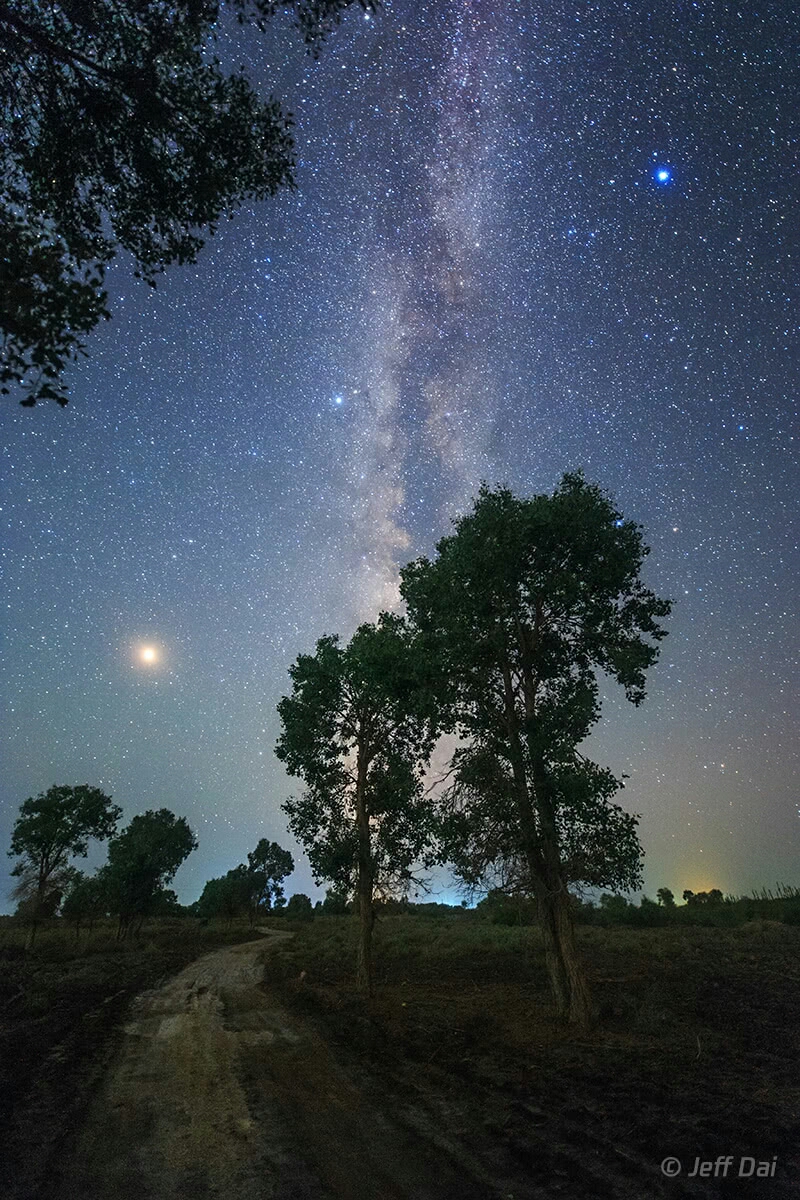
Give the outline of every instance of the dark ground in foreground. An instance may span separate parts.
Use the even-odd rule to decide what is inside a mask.
[[[269,975],[287,1005],[303,1006],[343,1051],[366,1064],[380,1063],[383,1087],[432,1113],[442,1104],[447,1116],[498,1179],[526,1169],[532,1194],[577,1197],[723,1196],[800,1197],[800,929],[762,921],[736,929],[580,929],[580,943],[602,1016],[596,1031],[578,1039],[553,1024],[541,950],[535,930],[397,917],[385,920],[378,932],[378,995],[368,1016],[352,986],[353,930],[341,922],[318,921],[280,949]],[[732,1154],[726,1177],[686,1180],[697,1158],[715,1161]],[[771,1164],[777,1155],[774,1178],[739,1178],[742,1157]],[[659,1164],[670,1155],[682,1163],[682,1178],[664,1180]]]
[[[239,1055],[239,1080],[254,1120],[268,1120],[265,1079],[283,1125],[282,1166],[264,1196],[383,1197],[359,1169],[358,1151],[342,1158],[342,1145],[356,1127],[363,1147],[373,1136],[401,1156],[417,1156],[434,1182],[440,1168],[443,1197],[463,1178],[463,1196],[636,1200],[654,1197],[762,1197],[777,1200],[800,1195],[800,929],[763,922],[734,929],[580,930],[580,941],[602,1017],[594,1033],[577,1039],[554,1026],[536,932],[493,926],[470,917],[436,920],[398,915],[378,923],[378,997],[367,1009],[352,987],[355,925],[350,918],[322,918],[301,927],[266,958],[265,1001],[295,1021],[301,1040],[273,1055],[260,1047]],[[0,1126],[3,1142],[0,1194],[19,1200],[40,1200],[76,1144],[88,1107],[115,1055],[131,997],[218,944],[252,938],[248,930],[202,931],[183,923],[153,932],[145,944],[72,958],[42,949],[38,960],[7,949],[0,991]],[[697,1158],[713,1161],[732,1155],[725,1178],[686,1179]],[[773,1178],[739,1178],[741,1159],[770,1163],[777,1156]],[[682,1161],[682,1176],[666,1181],[659,1166],[668,1155]]]
[[[25,931],[16,929],[8,917],[0,921],[0,1197],[19,1196],[21,1200],[47,1195],[48,1180],[79,1128],[89,1102],[116,1048],[121,1027],[134,996],[167,978],[198,957],[218,946],[252,940],[254,934],[246,928],[202,928],[195,922],[161,921],[144,928],[141,938],[117,942],[114,922],[76,940],[71,929],[43,928],[32,951],[24,951]]]

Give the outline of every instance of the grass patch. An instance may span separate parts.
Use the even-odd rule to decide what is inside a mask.
[[[661,928],[579,927],[578,942],[600,1016],[596,1028],[580,1037],[555,1024],[540,936],[535,928],[496,925],[476,919],[431,922],[411,915],[382,918],[375,929],[376,998],[368,1004],[355,989],[357,922],[353,917],[318,918],[277,950],[268,974],[286,1001],[314,1014],[342,1046],[416,1072],[417,1079],[434,1070],[462,1080],[467,1093],[486,1097],[523,1142],[530,1135],[512,1114],[532,1111],[560,1114],[564,1121],[604,1121],[611,1138],[654,1161],[655,1145],[665,1154],[715,1156],[731,1147],[764,1146],[762,1158],[794,1146],[800,1091],[794,1066],[800,1046],[796,997],[800,990],[800,930],[787,924],[757,922],[736,927],[672,926]],[[680,1096],[680,1103],[664,1108],[667,1095]]]

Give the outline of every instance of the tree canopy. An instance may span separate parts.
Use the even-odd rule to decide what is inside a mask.
[[[108,314],[105,269],[120,249],[130,253],[138,274],[151,284],[169,264],[194,262],[205,238],[247,201],[263,199],[292,184],[295,165],[291,118],[274,98],[261,99],[242,72],[228,73],[210,50],[220,18],[226,11],[262,30],[280,10],[293,14],[303,40],[313,52],[353,0],[177,0],[167,6],[157,0],[61,0],[45,5],[36,0],[0,0],[0,160],[3,182],[0,197],[0,392],[10,393],[12,383],[24,387],[24,406],[49,398],[66,405],[65,367],[84,351],[84,337]],[[373,0],[358,0],[363,8],[374,9]]]
[[[134,817],[126,828],[109,843],[107,865],[100,871],[109,899],[110,910],[119,916],[121,930],[126,930],[134,918],[142,918],[153,910],[182,863],[199,844],[185,819],[163,808],[156,811],[150,810]]]
[[[621,684],[628,699],[637,706],[645,697],[645,672],[656,660],[664,631],[657,620],[668,615],[671,605],[643,585],[640,572],[648,551],[637,524],[625,520],[605,493],[575,473],[565,475],[554,494],[521,499],[505,488],[482,487],[472,512],[455,522],[455,533],[439,541],[435,560],[420,559],[403,568],[401,588],[410,621],[440,669],[441,683],[454,710],[463,742],[454,754],[450,787],[444,797],[446,853],[470,883],[497,871],[509,873],[515,886],[534,892],[544,933],[552,988],[560,1015],[579,1024],[589,1022],[589,993],[574,948],[568,886],[572,882],[631,888],[640,881],[640,852],[634,818],[609,801],[621,783],[607,770],[590,761],[577,749],[600,717],[598,673]]]
[[[11,873],[27,883],[25,899],[33,899],[35,905],[42,905],[50,886],[60,879],[66,885],[69,879],[67,868],[72,857],[86,857],[90,839],[104,840],[114,834],[122,810],[101,789],[87,785],[71,786],[54,785],[45,792],[24,801],[12,832],[9,856],[19,858]]]
[[[198,914],[202,917],[222,916],[229,920],[247,912],[252,924],[259,912],[279,905],[284,900],[283,881],[294,869],[294,861],[290,852],[283,849],[276,843],[261,839],[253,851],[247,854],[248,863],[239,865],[222,876],[208,881],[205,885],[197,906]]]
[[[222,876],[207,881],[197,904],[197,914],[203,918],[224,917],[228,922],[248,912],[250,906],[251,884],[246,867],[241,864]]]
[[[250,883],[249,904],[252,919],[261,908],[268,910],[273,907],[274,902],[284,896],[283,883],[284,879],[293,872],[295,864],[291,853],[275,843],[263,837],[258,843],[254,850],[247,855],[248,861],[247,875]]]

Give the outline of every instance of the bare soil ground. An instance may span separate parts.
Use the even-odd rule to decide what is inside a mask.
[[[12,1200],[30,1200],[48,1194],[50,1181],[84,1121],[87,1110],[123,1038],[122,1027],[132,999],[145,989],[155,987],[205,952],[222,945],[254,940],[249,928],[206,928],[184,920],[160,920],[147,924],[142,937],[118,943],[115,923],[102,923],[76,940],[73,930],[56,921],[40,930],[33,951],[24,951],[26,931],[9,918],[0,918],[0,1198]]]
[[[198,960],[161,987],[137,998],[124,1029],[124,1040],[92,1104],[77,1144],[48,1186],[48,1196],[64,1200],[129,1200],[166,1200],[231,1195],[240,1200],[306,1200],[344,1197],[395,1200],[484,1197],[487,1182],[477,1160],[472,1167],[479,1180],[471,1182],[469,1168],[438,1146],[433,1131],[418,1132],[394,1121],[385,1108],[386,1097],[375,1094],[380,1082],[351,1077],[308,1021],[288,1011],[261,985],[270,944],[292,935],[274,933],[270,939],[216,951]]]
[[[36,1110],[36,1087],[20,1106],[30,1156],[49,1145],[45,1169],[22,1171],[4,1181],[10,1200],[173,1200],[225,1196],[254,1200],[627,1200],[748,1197],[779,1200],[800,1196],[800,1019],[800,935],[783,927],[736,930],[583,931],[583,950],[604,1017],[593,1035],[576,1039],[553,1026],[539,952],[532,932],[398,919],[379,929],[379,998],[366,1007],[351,986],[353,922],[345,918],[316,921],[289,938],[283,933],[210,952],[134,1001],[113,1038],[97,1038],[98,1052],[78,1061],[62,1050],[63,1087],[86,1097],[66,1121],[44,1100]],[[733,1156],[725,1177],[687,1179],[696,1161]],[[740,1159],[772,1162],[777,1166],[772,1178],[739,1178]],[[659,1163],[670,1154],[682,1161],[681,1176],[665,1179]],[[45,1064],[51,1077],[59,1076],[57,1046]]]

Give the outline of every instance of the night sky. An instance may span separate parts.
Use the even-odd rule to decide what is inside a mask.
[[[273,753],[289,664],[326,632],[346,636],[398,600],[398,566],[432,548],[486,480],[528,494],[551,491],[565,471],[580,468],[646,529],[648,585],[677,602],[642,708],[610,695],[589,753],[629,781],[619,800],[640,815],[647,887],[736,892],[800,879],[800,813],[797,789],[797,399],[800,358],[800,11],[791,3],[456,0],[433,4],[396,0],[373,20],[353,9],[314,63],[288,28],[223,35],[222,51],[296,114],[297,190],[243,211],[208,243],[195,267],[174,267],[152,293],[120,258],[108,277],[113,318],[89,340],[90,359],[71,371],[70,407],[4,405],[2,750],[0,848],[6,849],[20,802],[55,783],[101,785],[131,816],[163,805],[188,818],[201,843],[175,880],[186,903],[267,836],[293,849],[279,805],[293,787]],[[319,895],[302,856],[287,890]],[[10,888],[3,854],[0,908]]]

